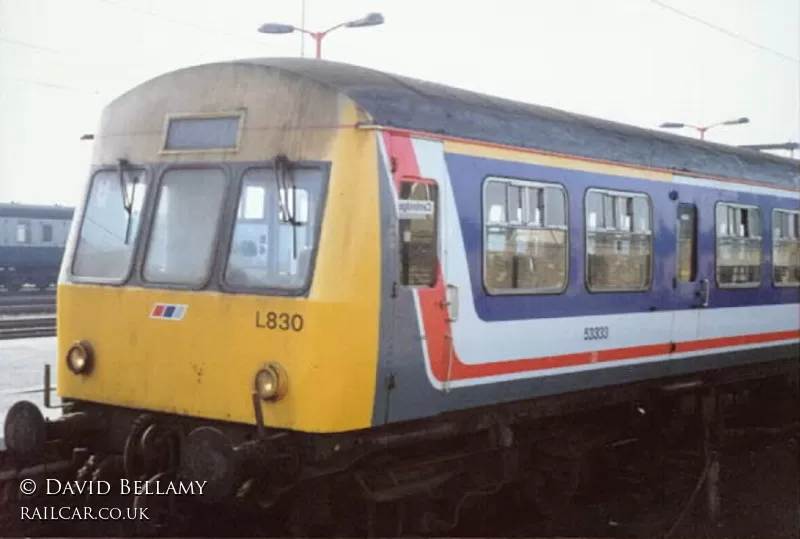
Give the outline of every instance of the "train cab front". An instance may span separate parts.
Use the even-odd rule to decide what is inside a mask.
[[[352,322],[377,319],[377,291],[380,257],[377,226],[364,229],[364,223],[378,223],[377,183],[362,181],[376,170],[376,151],[364,151],[368,134],[340,126],[357,123],[359,110],[333,90],[283,72],[250,64],[224,63],[187,69],[159,77],[120,97],[107,108],[94,144],[93,164],[84,201],[78,207],[62,265],[58,291],[58,393],[65,404],[62,417],[48,422],[30,402],[16,405],[5,420],[6,442],[11,453],[35,462],[55,441],[99,456],[92,473],[148,480],[165,472],[207,482],[206,495],[229,497],[250,462],[258,461],[265,474],[279,473],[268,465],[297,434],[342,432],[370,426],[374,396],[377,323],[352,331]]]

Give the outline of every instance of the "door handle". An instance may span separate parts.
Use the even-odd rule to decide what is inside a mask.
[[[445,306],[447,307],[450,322],[456,321],[458,317],[459,306],[458,287],[454,285],[448,284],[446,287],[446,295]]]
[[[704,279],[701,281],[702,285],[702,290],[703,302],[700,306],[705,308],[709,306],[710,294],[710,283],[709,279]]]

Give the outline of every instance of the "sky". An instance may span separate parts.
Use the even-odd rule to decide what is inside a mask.
[[[95,132],[103,106],[128,89],[165,72],[192,65],[236,58],[314,55],[314,41],[300,34],[264,35],[255,30],[264,22],[286,23],[317,31],[374,11],[384,14],[384,26],[337,30],[324,39],[322,57],[499,96],[649,128],[668,121],[701,125],[746,116],[750,124],[719,127],[707,132],[707,139],[727,144],[800,143],[800,0],[493,0],[489,2],[445,0],[304,0],[274,0],[0,0],[0,202],[75,205],[82,196],[88,173],[91,142],[79,141],[82,134]],[[688,128],[676,133],[696,137]]]

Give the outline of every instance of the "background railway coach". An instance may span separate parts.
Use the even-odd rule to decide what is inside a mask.
[[[27,283],[43,289],[56,283],[63,256],[64,248],[70,228],[74,209],[69,207],[17,204],[0,204],[0,286],[7,291],[15,291]]]
[[[48,425],[32,403],[18,402],[6,418],[6,442],[15,459],[68,461],[79,446],[95,457],[80,473],[150,479],[169,476],[208,481],[205,501],[293,507],[297,523],[323,522],[330,505],[417,507],[396,517],[427,529],[455,520],[467,496],[515,484],[534,494],[539,509],[563,508],[589,458],[681,408],[679,398],[769,387],[766,397],[796,398],[800,309],[798,161],[684,138],[473,93],[348,65],[304,59],[259,59],[196,66],[160,76],[121,96],[106,108],[97,134],[85,201],[78,208],[58,287],[58,392],[68,402],[63,418]]]

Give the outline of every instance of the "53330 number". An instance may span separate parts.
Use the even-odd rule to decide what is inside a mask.
[[[595,327],[588,327],[584,328],[584,340],[600,340],[609,338],[609,326],[597,326]]]

